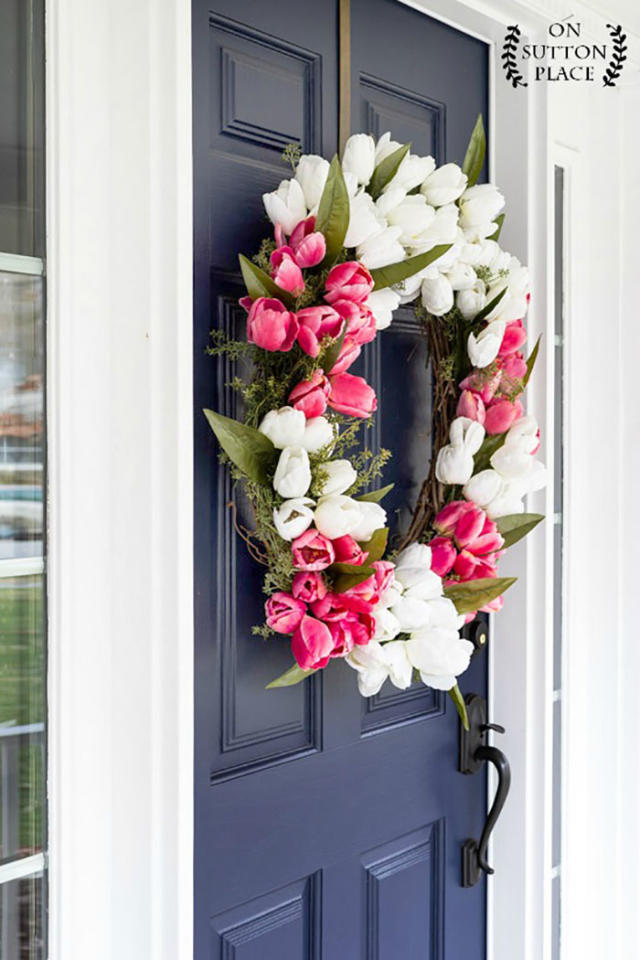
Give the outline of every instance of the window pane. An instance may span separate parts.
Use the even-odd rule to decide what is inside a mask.
[[[42,850],[44,831],[44,750],[45,688],[44,609],[42,576],[22,576],[0,580],[0,861],[31,855]]]
[[[43,530],[43,372],[44,368],[43,319],[43,279],[19,274],[0,272],[0,560],[13,557],[41,555]]]
[[[39,875],[9,882],[0,886],[0,957],[4,960],[45,960],[44,921],[44,879]]]
[[[40,257],[44,256],[44,61],[43,0],[3,0],[0,4],[0,251]]]

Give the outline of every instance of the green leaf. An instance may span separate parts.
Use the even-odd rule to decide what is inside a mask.
[[[497,216],[494,222],[496,225],[496,229],[494,232],[488,239],[491,239],[497,242],[500,236],[505,217],[505,213],[503,212]]]
[[[204,413],[221,446],[232,461],[249,479],[261,484],[267,484],[269,480],[269,470],[273,465],[277,452],[270,439],[256,429],[205,408]]]
[[[377,490],[371,491],[355,498],[357,500],[361,502],[380,502],[393,488],[396,484],[392,483]]]
[[[523,390],[526,388],[532,373],[538,354],[542,335],[539,335],[532,352],[527,361],[527,370],[522,382],[523,386]]]
[[[342,331],[339,335],[326,349],[320,359],[320,365],[323,371],[328,374],[336,363],[343,346],[347,329],[347,324],[345,321]]]
[[[239,260],[244,282],[248,293],[253,301],[261,297],[277,298],[282,301],[287,307],[291,307],[294,302],[293,298],[289,293],[278,286],[272,278],[244,255],[240,254]]]
[[[506,437],[506,431],[505,433],[494,435],[487,435],[484,440],[479,450],[474,457],[474,475],[490,467],[490,461],[493,454],[504,445]]]
[[[323,233],[326,243],[326,254],[321,266],[327,267],[333,265],[342,251],[345,236],[348,228],[350,215],[350,205],[348,193],[339,159],[335,155],[331,162],[328,177],[320,201],[316,218],[315,230]]]
[[[343,563],[335,563],[329,569],[329,573],[335,574],[334,587],[334,592],[341,593],[357,585],[376,573],[372,567],[355,565]]]
[[[371,275],[374,281],[374,289],[377,290],[389,287],[399,283],[423,269],[441,256],[450,248],[452,244],[442,244],[436,246],[429,251],[390,265],[370,270]]]
[[[524,537],[540,523],[544,519],[544,515],[533,513],[522,513],[518,514],[508,515],[499,518],[496,522],[499,531],[503,537],[505,547],[509,547],[517,542]]]
[[[409,151],[411,144],[409,143],[398,148],[382,160],[375,168],[367,190],[374,200],[378,199],[384,188],[393,178],[397,172],[402,161]]]
[[[454,603],[459,614],[464,614],[474,612],[505,592],[518,578],[484,578],[452,584],[444,588],[444,595]]]
[[[369,554],[367,562],[369,563],[382,559],[386,549],[389,531],[387,527],[376,530],[370,540],[360,544],[361,548]]]
[[[486,151],[486,141],[484,127],[481,113],[479,114],[470,139],[462,166],[462,170],[468,177],[468,188],[476,183],[480,174],[483,164]]]
[[[303,669],[296,663],[283,674],[266,685],[265,689],[271,689],[292,686],[297,684],[317,671],[310,669]]]
[[[485,319],[488,315],[498,304],[503,298],[506,295],[508,287],[506,285],[497,296],[493,298],[476,316],[473,320],[474,325],[478,322]]]
[[[447,692],[455,705],[461,721],[465,730],[469,731],[469,722],[465,702],[459,687],[457,683]]]

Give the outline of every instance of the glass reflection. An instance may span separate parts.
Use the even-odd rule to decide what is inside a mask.
[[[0,272],[0,559],[42,555],[43,513],[43,422],[44,410],[43,387],[44,354],[43,335],[43,282],[41,278]]]
[[[0,957],[4,960],[45,960],[44,923],[44,882],[41,874],[5,883],[0,888]]]

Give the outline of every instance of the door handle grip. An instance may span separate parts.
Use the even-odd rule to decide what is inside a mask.
[[[462,844],[462,887],[473,887],[484,873],[490,876],[494,871],[487,861],[487,850],[490,837],[506,801],[510,789],[511,777],[510,765],[504,753],[498,747],[487,745],[487,735],[489,730],[503,733],[504,729],[497,724],[487,723],[486,702],[481,696],[470,694],[465,699],[469,723],[469,730],[460,729],[459,768],[463,774],[477,774],[486,762],[493,765],[498,775],[498,784],[495,796],[484,825],[479,841],[468,839]]]
[[[486,856],[489,839],[506,801],[510,789],[511,777],[510,765],[504,753],[496,747],[483,745],[477,748],[474,754],[475,759],[492,763],[498,773],[498,784],[493,803],[489,811],[481,836],[476,848],[477,865],[488,874],[494,874],[494,869],[487,863]]]

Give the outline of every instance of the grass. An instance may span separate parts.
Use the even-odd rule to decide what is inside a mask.
[[[46,655],[44,639],[44,609],[42,576],[0,579],[0,727],[17,726],[44,722],[46,715],[45,683],[46,673]],[[18,851],[25,854],[42,848],[45,807],[44,752],[44,736],[13,741],[9,738],[0,738],[0,751],[15,750],[18,754],[18,784],[19,828],[16,849],[0,850],[0,858],[13,857]],[[2,820],[8,812],[0,809]]]

